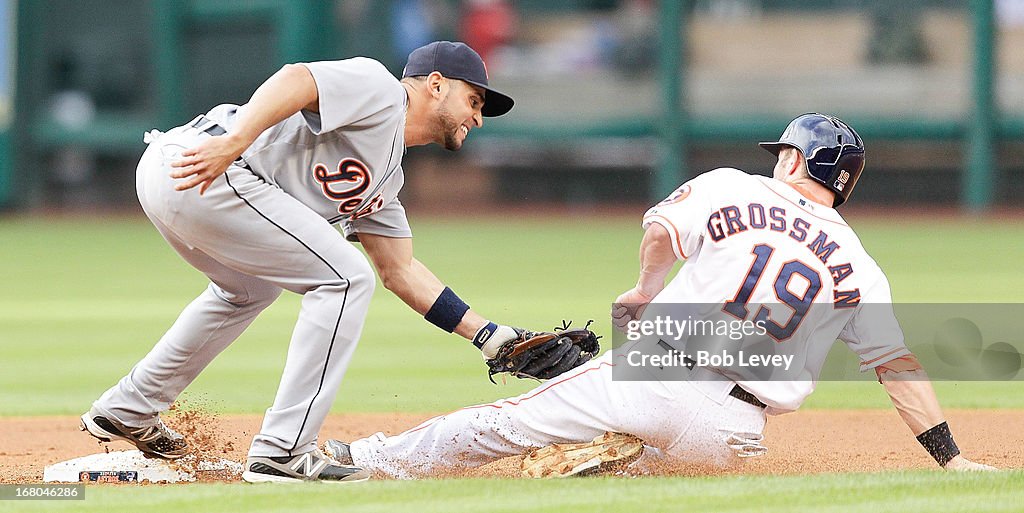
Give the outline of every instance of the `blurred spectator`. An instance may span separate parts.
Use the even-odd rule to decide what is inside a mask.
[[[517,26],[517,17],[515,11],[507,0],[467,0],[464,4],[460,30],[462,41],[476,50],[486,62],[493,55],[496,50],[511,43],[515,37]]]
[[[438,2],[430,0],[395,0],[391,13],[392,37],[392,43],[396,59],[403,62],[413,50],[438,39],[438,31],[439,7]]]
[[[906,2],[892,2],[888,0],[874,0],[870,5],[872,35],[868,50],[868,58],[871,63],[878,64],[923,64],[929,60],[929,54],[923,34],[921,9],[915,5],[910,5]]]
[[[518,18],[507,0],[465,0],[462,39],[477,48],[492,67],[492,72],[507,74],[528,74],[534,77],[568,75],[583,73],[615,71],[628,76],[648,73],[654,69],[658,53],[657,1],[651,0],[621,0],[609,8],[565,9],[552,8],[541,16]]]
[[[94,96],[85,86],[91,75],[79,53],[68,50],[56,54],[51,64],[49,82],[54,84],[54,90],[49,97],[48,115],[61,128],[72,131],[86,130],[94,120],[97,111]],[[79,206],[87,204],[97,193],[92,186],[97,172],[96,153],[84,145],[66,144],[56,148],[50,156],[47,167],[48,173],[45,179],[48,185],[50,199],[56,198],[62,206]]]
[[[1024,26],[1024,0],[996,0],[995,9],[996,17],[1000,26],[1011,28]]]
[[[621,2],[615,14],[615,23],[618,35],[615,48],[611,60],[617,70],[625,74],[635,74],[648,72],[654,69],[657,58],[658,37],[657,16],[657,6],[653,0],[626,0]]]

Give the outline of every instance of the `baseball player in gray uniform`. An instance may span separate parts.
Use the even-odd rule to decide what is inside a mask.
[[[102,440],[124,439],[151,456],[173,459],[188,454],[188,443],[158,417],[221,351],[225,350],[284,289],[304,296],[277,395],[251,445],[243,476],[246,481],[361,481],[369,472],[325,458],[316,445],[318,432],[332,404],[362,328],[376,280],[369,262],[349,241],[361,242],[386,287],[436,326],[471,340],[489,359],[500,345],[518,336],[513,328],[490,322],[475,312],[413,256],[411,231],[398,195],[404,181],[401,161],[407,147],[435,143],[455,152],[486,116],[499,116],[511,110],[514,100],[490,87],[483,59],[466,44],[439,41],[412,51],[400,82],[381,63],[368,58],[286,65],[258,88],[245,106],[221,105],[166,133],[151,131],[137,171],[137,192],[145,213],[173,249],[211,280],[209,286],[184,311],[155,347],[82,416],[82,429]],[[340,222],[344,235],[332,226]]]

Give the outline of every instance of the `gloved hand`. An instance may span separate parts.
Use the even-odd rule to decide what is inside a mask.
[[[492,382],[495,374],[507,372],[519,378],[548,379],[583,364],[595,356],[600,350],[599,337],[587,328],[590,322],[584,329],[569,329],[569,324],[565,323],[553,332],[533,332],[501,325],[481,348],[489,368],[488,375]],[[506,330],[501,329],[506,328],[514,333],[514,337]]]

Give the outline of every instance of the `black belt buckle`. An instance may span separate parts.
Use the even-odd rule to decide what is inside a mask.
[[[742,401],[752,405],[763,409],[766,408],[766,404],[759,400],[755,395],[744,389],[740,385],[736,384],[729,393],[729,395]]]
[[[226,134],[228,132],[223,127],[204,116],[200,116],[196,121],[191,124],[192,127],[198,129],[205,124],[210,123],[206,128],[201,131],[211,136],[218,136]]]

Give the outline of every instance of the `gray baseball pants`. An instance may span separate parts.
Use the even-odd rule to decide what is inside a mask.
[[[170,163],[180,158],[180,151],[198,145],[207,134],[186,125],[158,135],[141,158],[137,173],[137,191],[143,210],[164,238],[187,262],[206,275],[211,283],[183,312],[152,350],[94,404],[97,409],[130,426],[150,426],[217,355],[227,348],[284,289],[302,295],[301,310],[292,336],[278,391],[250,448],[249,456],[278,456],[300,454],[316,448],[317,434],[329,411],[359,337],[374,288],[375,277],[367,259],[334,228],[311,209],[243,167],[233,165],[200,197],[198,187],[182,192],[173,190],[178,181],[170,177]]]

